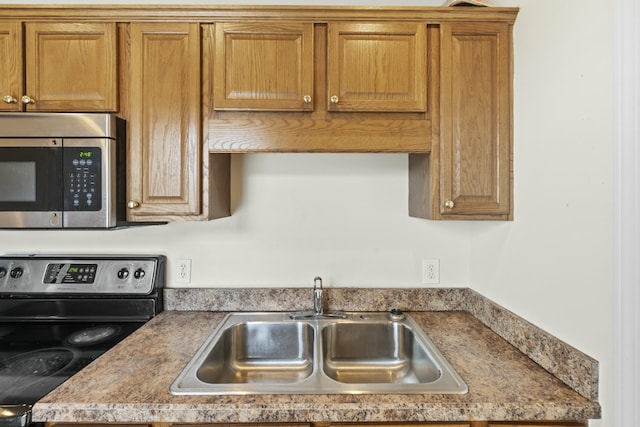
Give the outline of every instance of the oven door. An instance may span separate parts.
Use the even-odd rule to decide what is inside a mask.
[[[17,404],[15,405],[0,405],[0,427],[25,427],[31,424],[31,405],[21,404]]]
[[[62,139],[48,138],[0,138],[0,228],[62,228],[63,192],[62,178],[63,158]]]

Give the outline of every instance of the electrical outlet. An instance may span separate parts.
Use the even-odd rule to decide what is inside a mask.
[[[176,259],[176,266],[175,281],[178,283],[191,283],[191,259]]]
[[[430,259],[423,259],[422,263],[423,269],[423,284],[440,284],[440,270],[439,259],[435,258]]]

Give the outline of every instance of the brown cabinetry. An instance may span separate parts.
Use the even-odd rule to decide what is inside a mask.
[[[128,122],[128,176],[128,219],[134,221],[148,221],[182,219],[202,219],[228,215],[228,170],[229,156],[219,156],[212,160],[216,170],[209,170],[209,155],[205,152],[202,124],[207,114],[202,112],[203,97],[208,96],[210,84],[208,72],[203,76],[203,62],[209,63],[210,25],[203,31],[199,23],[168,22],[158,23],[141,22],[129,24],[129,54],[125,61],[127,70],[128,97],[124,103]],[[214,178],[226,182],[221,191],[225,196],[215,199],[216,208],[208,206],[210,183],[215,191],[220,184]],[[209,213],[218,208],[216,215]]]
[[[584,427],[587,425],[583,422],[539,422],[527,423],[505,422],[489,422],[487,427]]]
[[[426,108],[427,83],[426,62],[427,54],[426,23],[368,23],[340,22],[328,24],[327,95],[329,111],[425,112]]]
[[[336,22],[282,22],[216,23],[216,36],[214,108],[217,112],[210,123],[210,149],[214,152],[428,152],[431,134],[431,111],[426,88],[429,81],[427,62],[428,40],[426,23]]]
[[[198,215],[200,211],[201,172],[200,99],[200,75],[201,71],[200,50],[200,24],[188,23],[132,23],[130,27],[131,38],[128,113],[128,204],[130,220],[134,220],[176,215]]]
[[[432,145],[431,155],[414,155],[410,157],[410,215],[438,219],[512,219],[512,77],[511,30],[508,24],[488,23],[445,23],[440,26],[441,54],[440,63],[440,129],[439,142]]]
[[[13,22],[0,22],[0,53],[4,61],[0,66],[0,111],[59,111],[108,112],[117,110],[117,64],[116,23]]]
[[[115,111],[128,122],[128,180],[129,220],[206,219],[229,215],[229,154],[249,152],[409,152],[409,215],[432,219],[484,219],[507,220],[513,218],[512,28],[517,14],[516,8],[358,8],[217,7],[205,8],[144,8],[140,11],[91,8],[72,11],[80,23],[67,23],[67,10],[6,7],[0,21],[0,111]]]
[[[310,111],[314,109],[314,93],[326,98],[327,111],[371,111],[394,112],[426,111],[426,24],[414,23],[367,23],[337,22],[328,24],[326,69],[327,89],[314,87],[314,67],[325,67],[324,55],[314,55],[314,23],[254,23],[220,23],[216,25],[216,74],[214,108],[221,110],[248,110]]]
[[[288,23],[216,23],[216,48],[215,63],[214,108],[220,110],[281,111],[312,110],[314,60],[313,55],[313,23]]]

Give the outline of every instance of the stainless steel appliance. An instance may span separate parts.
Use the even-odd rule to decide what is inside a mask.
[[[162,294],[166,259],[162,256],[54,256],[36,255],[32,256],[0,256],[0,427],[23,427],[30,423],[30,409],[34,403],[115,345],[161,311],[163,304]]]
[[[118,220],[125,220],[125,123],[112,114],[42,113],[0,113],[0,228],[111,228],[117,225]]]

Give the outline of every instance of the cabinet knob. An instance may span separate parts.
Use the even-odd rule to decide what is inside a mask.
[[[22,96],[21,100],[23,104],[35,104],[35,100],[32,98],[26,95]]]
[[[447,208],[451,209],[454,208],[455,205],[453,201],[452,200],[448,200],[444,202],[444,206]]]
[[[135,209],[139,207],[140,205],[140,203],[136,201],[131,201],[133,200],[129,201],[128,201],[127,205],[128,209]]]
[[[333,104],[337,104],[339,101],[339,97],[335,95],[334,95],[330,97],[330,102]]]
[[[310,104],[312,101],[312,97],[309,95],[304,95],[303,98],[303,102],[306,104]]]
[[[7,104],[13,104],[17,103],[17,99],[10,95],[7,95],[3,97],[4,102]]]

